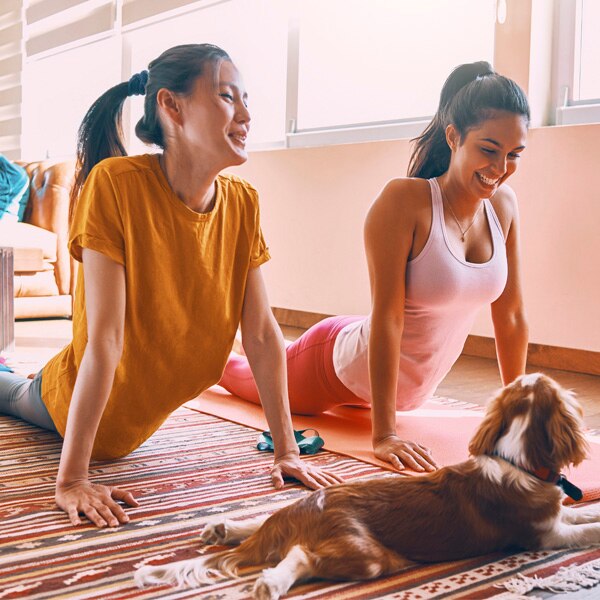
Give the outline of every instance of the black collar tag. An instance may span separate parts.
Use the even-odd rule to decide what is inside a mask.
[[[577,501],[581,500],[583,496],[582,490],[567,480],[564,475],[560,475],[556,483],[565,493],[574,500]]]
[[[582,490],[567,480],[565,476],[562,474],[552,471],[545,467],[532,471],[527,470],[515,464],[511,461],[495,453],[490,456],[499,458],[519,469],[545,482],[553,483],[562,489],[566,495],[576,501],[583,499],[583,494]]]

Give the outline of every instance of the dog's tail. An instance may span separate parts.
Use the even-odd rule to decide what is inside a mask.
[[[140,567],[135,573],[134,578],[136,585],[141,588],[147,585],[170,585],[180,587],[196,587],[230,577],[237,577],[239,568],[245,566],[259,566],[276,563],[280,553],[274,548],[268,548],[264,536],[255,535],[250,538],[237,547],[209,555],[183,561],[161,565],[148,565]]]
[[[136,571],[134,578],[138,588],[147,585],[171,585],[181,587],[195,587],[229,577],[237,577],[239,568],[245,566],[261,566],[267,564],[274,564],[280,560],[290,545],[285,539],[285,533],[273,527],[267,530],[261,528],[244,541],[237,547],[188,560],[162,565],[149,565],[143,566]]]
[[[180,562],[162,565],[141,567],[135,574],[135,582],[140,588],[144,585],[161,585],[165,584],[194,587],[228,577],[236,577],[240,567],[256,567],[277,564],[290,550],[296,544],[307,548],[312,546],[315,528],[314,523],[321,511],[304,511],[307,505],[319,501],[320,496],[316,492],[305,500],[284,508],[273,515],[256,531],[235,548]],[[290,518],[292,513],[297,513],[294,518]]]
[[[229,572],[227,556],[238,549],[234,549],[218,552],[210,555],[162,565],[148,565],[140,567],[135,573],[134,578],[136,585],[141,588],[146,585],[171,585],[179,587],[196,587],[202,584],[207,584],[229,576],[235,576],[235,572]]]

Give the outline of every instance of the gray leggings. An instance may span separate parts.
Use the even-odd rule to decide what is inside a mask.
[[[0,372],[0,414],[8,414],[48,430],[56,431],[56,428],[42,400],[41,395],[42,371],[40,370],[33,380],[7,372]]]

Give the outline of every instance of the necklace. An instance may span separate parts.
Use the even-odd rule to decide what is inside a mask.
[[[454,219],[461,233],[460,241],[464,243],[466,234],[474,224],[477,219],[482,206],[484,202],[481,202],[470,224],[463,230],[461,224],[456,215],[441,186],[439,186],[441,191],[443,200],[445,201],[449,208],[452,216]]]

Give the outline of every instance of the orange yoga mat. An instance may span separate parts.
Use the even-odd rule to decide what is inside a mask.
[[[397,412],[397,432],[401,438],[418,442],[430,448],[437,462],[442,466],[454,464],[465,460],[468,456],[468,443],[483,416],[483,410],[476,405],[444,398],[432,398],[420,408],[409,412]],[[370,409],[340,407],[321,415],[312,417],[292,415],[294,429],[316,428],[325,442],[325,449],[352,457],[393,470],[390,464],[378,460],[372,453]],[[261,407],[234,396],[219,386],[214,386],[197,398],[187,403],[185,407],[261,430],[267,429],[267,424]],[[584,491],[583,501],[600,499],[600,435],[593,435],[587,435],[590,443],[590,458],[581,465],[565,473],[570,480]]]

